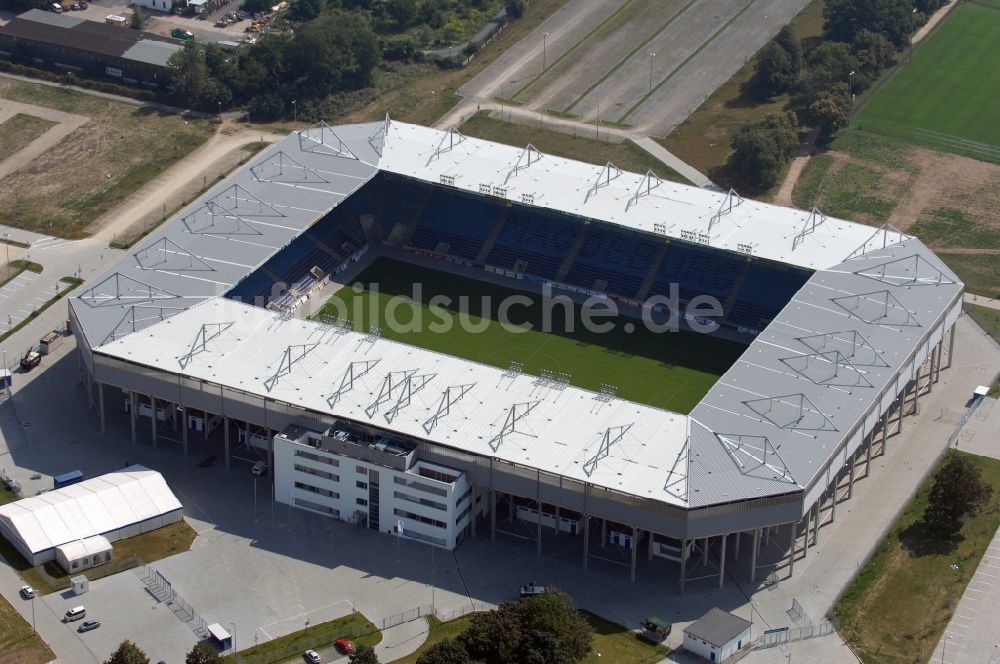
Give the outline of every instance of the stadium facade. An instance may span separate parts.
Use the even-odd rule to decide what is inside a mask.
[[[818,523],[853,487],[857,470],[897,431],[950,360],[964,286],[922,242],[890,227],[875,228],[702,189],[557,157],[394,121],[332,127],[323,124],[294,133],[202,196],[70,300],[71,325],[80,343],[80,367],[104,430],[108,407],[128,410],[132,439],[147,416],[153,440],[172,423],[187,454],[219,426],[228,466],[234,445],[263,449],[273,469],[275,501],[451,548],[488,527],[491,538],[512,524],[542,545],[542,531],[579,535],[584,566],[596,547],[617,546],[635,576],[638,553],[677,561],[681,588],[712,550],[720,585],[725,575],[726,547],[752,540],[750,574],[756,577],[761,541],[782,532],[789,574],[797,555],[816,542]],[[688,416],[573,387],[560,373],[532,376],[431,352],[334,325],[295,318],[296,308],[344,270],[383,252],[407,253],[528,288],[545,283],[564,292],[603,297],[635,307],[676,285],[684,304],[705,293],[722,303],[725,333],[746,341],[746,350]]]

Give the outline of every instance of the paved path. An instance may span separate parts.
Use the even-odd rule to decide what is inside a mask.
[[[426,640],[428,633],[428,625],[425,619],[421,618],[416,620],[404,623],[388,629],[382,632],[383,640],[374,648],[380,662],[389,663],[415,652]]]
[[[631,140],[642,149],[666,164],[698,187],[708,187],[714,185],[709,178],[682,160],[655,141],[648,137],[640,138],[629,136]]]
[[[29,164],[41,154],[58,143],[64,138],[90,120],[88,117],[59,111],[50,108],[17,102],[6,99],[0,99],[0,112],[11,115],[22,113],[58,123],[47,131],[23,148],[0,162],[0,180],[12,173]]]
[[[1000,605],[1000,530],[994,537],[957,606],[949,623],[931,658],[931,662],[949,664],[993,664],[1000,661],[1000,622],[996,618]],[[985,399],[963,430],[958,441],[958,447],[965,451],[1000,459],[1000,442],[996,434],[1000,429],[1000,407],[995,399]]]
[[[1000,310],[1000,300],[974,294],[966,292],[964,295],[964,302],[997,310]]]
[[[482,110],[502,112],[503,118],[513,122],[535,126],[542,125],[547,129],[574,135],[582,135],[592,131],[595,138],[600,134],[600,140],[609,140],[616,143],[626,140],[630,140],[656,158],[662,161],[698,186],[712,186],[710,179],[653,140],[616,127],[586,125],[568,119],[556,117],[521,107],[504,105],[489,100],[472,107],[460,104],[454,108],[435,125],[439,128],[458,127],[476,112]]]

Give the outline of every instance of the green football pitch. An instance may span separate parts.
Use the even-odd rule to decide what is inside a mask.
[[[996,83],[1000,80],[1000,0],[977,0],[957,7],[912,55],[912,62],[903,64],[899,71],[880,89],[852,122],[852,126],[947,150],[996,161],[1000,153],[1000,92]],[[955,138],[988,144],[984,152],[964,147]],[[920,129],[955,137],[951,139],[924,134]],[[904,50],[898,57],[908,58]]]
[[[362,287],[344,287],[329,300],[315,317],[334,316],[350,319],[357,330],[366,331],[378,326],[383,337],[418,347],[507,369],[512,361],[522,363],[523,371],[537,376],[544,369],[569,374],[573,385],[598,392],[602,384],[616,385],[619,397],[680,413],[688,413],[742,353],[745,346],[708,335],[689,332],[654,332],[637,320],[623,318],[601,319],[613,322],[613,330],[601,333],[582,329],[580,307],[557,304],[551,308],[552,332],[543,332],[544,310],[542,297],[401,262],[379,258],[355,280]],[[506,321],[513,325],[532,325],[531,331],[516,332],[498,322],[501,301],[516,294],[529,298],[532,304],[511,306]],[[463,297],[468,303],[464,320],[458,317]],[[446,332],[440,329],[446,317],[455,323]],[[413,286],[420,283],[420,294],[415,295]],[[441,297],[450,298],[450,304],[440,302]],[[397,325],[389,325],[389,312]],[[633,331],[626,330],[632,322]]]

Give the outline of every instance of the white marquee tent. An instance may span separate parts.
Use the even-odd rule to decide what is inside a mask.
[[[29,563],[35,565],[55,559],[57,546],[101,535],[111,542],[154,530],[182,518],[183,508],[159,473],[138,465],[133,465],[121,471],[107,474],[53,491],[0,506],[0,533],[13,544]]]

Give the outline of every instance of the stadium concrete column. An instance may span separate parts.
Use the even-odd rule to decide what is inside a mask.
[[[702,541],[702,564],[707,566],[708,560],[708,548],[709,538],[705,537]]]
[[[760,528],[755,527],[753,531],[753,540],[751,558],[751,562],[750,579],[752,583],[755,582],[757,562],[757,558],[760,540]],[[794,538],[793,543],[794,545]]]
[[[881,450],[880,454],[884,456],[886,448],[888,434],[889,416],[889,411],[887,410],[883,415],[882,419],[881,444]],[[871,446],[869,445],[868,455],[867,459],[869,464],[871,459]],[[870,473],[870,470],[865,472]]]
[[[722,589],[724,585],[724,581],[726,557],[726,553],[728,537],[728,533],[726,533],[721,536],[721,549],[719,575],[719,588]]]
[[[180,406],[181,416],[182,439],[183,451],[183,455],[187,456],[188,452],[189,438],[189,428],[187,425],[187,411],[186,406]]]
[[[917,415],[919,411],[918,406],[920,391],[920,373],[921,367],[917,367],[915,383],[913,392],[914,394],[914,401],[912,414]]]
[[[654,534],[651,530],[647,532],[648,539],[647,544],[647,561],[651,561],[653,557]]]
[[[813,522],[812,526],[813,534],[813,546],[817,546],[818,542],[819,509],[821,499],[818,499],[814,504],[812,510],[812,518]]]
[[[554,506],[554,527],[553,532],[555,537],[558,537],[560,529],[560,507],[558,501]],[[563,481],[562,474],[559,477],[559,495],[562,496]]]
[[[734,560],[738,560],[740,552],[740,544],[742,536],[742,531],[735,533]]]
[[[831,524],[834,522],[837,503],[838,501],[839,480],[841,473],[841,469],[838,469],[834,474],[834,478],[831,496]]]
[[[134,391],[130,391],[129,396],[129,413],[130,423],[131,441],[134,445],[137,441],[137,409],[136,394]]]
[[[494,472],[495,460],[492,456],[490,459],[490,485],[489,489],[490,509],[490,523],[491,527],[490,532],[490,536],[491,542],[495,542],[496,526],[496,495],[494,479]]]
[[[688,540],[684,537],[681,541],[682,547],[681,545],[680,562],[681,566],[680,575],[680,592],[683,596],[685,586],[686,576],[686,566],[688,554]]]
[[[789,563],[789,578],[793,575],[794,562],[796,553],[797,535],[798,527],[800,522],[795,522],[797,523],[791,524],[790,531]],[[806,541],[804,549],[804,557],[808,548],[808,541]]]
[[[472,508],[470,521],[471,537],[476,537],[476,524],[478,519],[477,496],[477,487],[474,483],[471,488],[471,502],[470,504]]]
[[[937,345],[937,358],[935,364],[935,372],[934,383],[938,382],[940,378],[941,367],[943,350],[943,335],[942,338]]]
[[[150,395],[151,405],[151,423],[152,443],[154,448],[157,447],[157,442],[158,438],[157,433],[157,400],[154,396]]]
[[[106,431],[105,407],[104,396],[104,384],[99,382],[98,383],[98,398],[99,406],[100,428],[100,433],[103,435]]]
[[[541,556],[542,542],[542,523],[543,505],[540,498],[540,468],[536,472],[536,499],[537,513],[536,536],[536,555]]]
[[[857,452],[852,453],[849,468],[849,489],[847,498],[850,499],[853,497],[853,489],[855,478],[855,473],[857,457]]]
[[[583,557],[582,561],[584,569],[588,567],[588,563],[589,531],[590,517],[588,513],[589,484],[584,483],[583,510],[581,517],[583,521]]]
[[[230,424],[228,416],[223,416],[224,438],[224,451],[225,467],[230,469],[231,463],[230,436]]]
[[[897,432],[897,436],[903,434],[903,413],[905,405],[905,400],[908,387],[904,386],[904,389],[898,398]]]
[[[947,368],[951,369],[953,361],[953,355],[955,336],[955,324],[953,324],[950,330],[949,340],[948,363]]]
[[[606,534],[607,526],[607,522],[606,518],[601,518],[601,532],[600,547],[603,548],[607,543],[607,532]]]
[[[639,531],[637,527],[633,526],[632,531],[630,571],[630,582],[635,583],[636,579],[637,553],[639,542]]]

